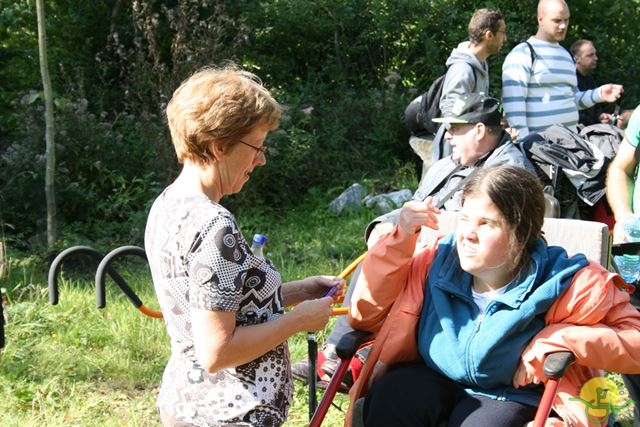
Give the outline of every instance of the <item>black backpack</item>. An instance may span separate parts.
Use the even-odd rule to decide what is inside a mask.
[[[443,86],[446,74],[443,74],[434,81],[426,92],[413,100],[406,108],[404,112],[404,120],[407,127],[413,135],[418,136],[424,134],[434,134],[438,131],[439,124],[432,121],[433,118],[440,117],[441,111],[439,107],[439,103],[442,93]]]
[[[413,135],[418,136],[422,134],[436,134],[440,124],[432,122],[432,119],[441,117],[442,113],[439,106],[446,75],[445,73],[434,80],[427,91],[420,96],[414,99],[406,108],[404,114],[405,123]],[[470,65],[475,79],[477,79],[475,68]]]
[[[437,118],[441,116],[441,111],[439,106],[446,74],[444,74],[437,78],[431,85],[427,91],[422,96],[417,119],[424,129],[430,133],[436,134],[440,124],[432,121],[433,118]]]

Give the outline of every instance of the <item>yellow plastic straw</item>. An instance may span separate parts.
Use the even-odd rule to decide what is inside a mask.
[[[358,264],[360,264],[367,254],[366,250],[365,252],[358,257],[341,272],[338,277],[345,279],[354,271]],[[331,316],[342,315],[346,315],[348,312],[348,307],[337,307],[332,309]]]

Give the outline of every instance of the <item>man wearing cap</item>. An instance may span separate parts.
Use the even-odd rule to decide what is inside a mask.
[[[508,133],[503,130],[501,123],[503,110],[499,100],[481,94],[471,93],[456,100],[449,113],[443,117],[434,119],[434,122],[445,123],[447,130],[445,135],[452,147],[452,153],[436,162],[427,172],[421,180],[413,197],[413,201],[423,201],[429,196],[433,196],[435,204],[445,210],[458,211],[461,207],[461,192],[464,180],[476,169],[483,166],[514,165],[533,171],[535,170],[521,149],[513,143]],[[368,226],[365,235],[368,240],[374,226],[377,234],[388,232],[396,221],[399,213],[398,209],[373,220]]]
[[[503,15],[497,10],[486,8],[482,8],[475,11],[468,24],[468,40],[460,43],[451,52],[446,62],[447,69],[443,84],[439,105],[442,115],[448,114],[456,99],[463,95],[470,93],[481,93],[490,94],[490,83],[488,58],[498,53],[507,39],[506,30],[506,25]],[[425,162],[426,167],[451,153],[451,148],[443,137],[444,130],[439,128],[431,144],[431,154],[427,158],[424,145],[424,136],[413,136],[410,140],[410,144],[413,149]],[[408,110],[404,113],[411,111],[410,117],[417,114],[422,96],[413,101],[415,110]]]
[[[433,120],[441,123],[445,123],[448,129],[445,135],[452,147],[452,153],[436,162],[427,172],[421,180],[418,188],[413,197],[413,201],[423,201],[429,196],[433,196],[435,204],[445,210],[456,211],[461,210],[461,196],[464,183],[473,172],[484,166],[513,165],[534,171],[533,167],[525,155],[501,127],[502,107],[498,99],[481,94],[471,93],[458,98],[446,116]],[[336,321],[323,351],[318,354],[319,365],[324,374],[331,376],[337,362],[337,356],[334,349],[341,336],[352,330],[345,316],[339,316]],[[383,235],[391,231],[399,216],[399,208],[372,221],[365,230],[365,238],[370,247]],[[360,270],[359,266],[352,276],[343,305],[348,307]],[[294,370],[294,376],[299,379],[306,378],[304,362]],[[364,357],[361,353],[358,360],[352,361],[351,369],[354,363],[362,363]],[[347,385],[353,382],[350,377]]]

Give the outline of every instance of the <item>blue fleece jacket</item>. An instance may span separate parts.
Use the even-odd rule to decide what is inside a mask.
[[[540,238],[531,256],[530,262],[508,286],[507,291],[488,304],[483,313],[474,302],[471,294],[472,276],[461,269],[457,254],[454,235],[450,234],[440,241],[435,258],[426,281],[425,300],[418,328],[418,350],[428,367],[461,384],[470,392],[504,400],[512,400],[531,405],[538,405],[543,387],[533,385],[516,390],[512,385],[512,377],[518,365],[522,352],[529,342],[544,326],[545,313],[562,292],[568,288],[575,273],[588,264],[586,257],[580,253],[569,258],[564,249],[548,245]]]

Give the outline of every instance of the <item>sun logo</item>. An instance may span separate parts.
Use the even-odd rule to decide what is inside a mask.
[[[631,403],[636,403],[632,400],[628,400],[624,404],[620,405],[620,393],[614,382],[607,378],[599,377],[591,379],[585,383],[581,389],[579,398],[570,398],[569,400],[581,401],[585,406],[585,414],[590,421],[597,424],[605,423],[611,414],[616,414]]]

